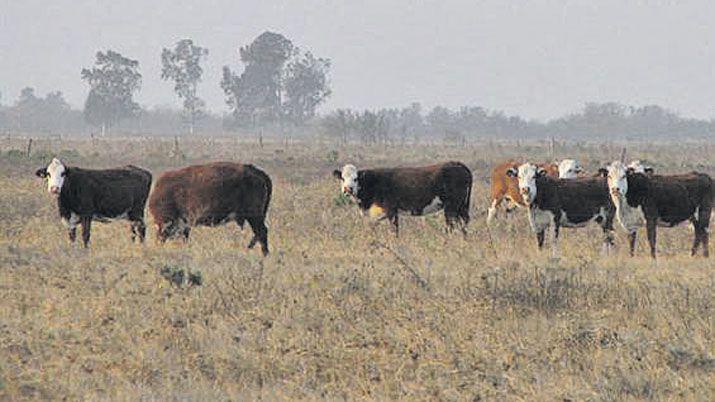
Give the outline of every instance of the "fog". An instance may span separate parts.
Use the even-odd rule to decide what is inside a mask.
[[[425,107],[475,105],[544,121],[580,109],[584,103],[611,101],[637,105],[658,104],[690,117],[712,118],[715,101],[715,57],[712,41],[715,36],[715,4],[709,1],[653,2],[646,6],[618,1],[536,1],[524,6],[521,1],[371,1],[349,2],[307,1],[75,1],[2,1],[0,8],[0,89],[4,105],[12,102],[23,87],[30,86],[43,93],[59,89],[72,106],[81,108],[89,90],[80,78],[80,69],[91,66],[98,50],[112,49],[139,61],[143,80],[137,99],[143,106],[166,105],[181,107],[169,83],[160,80],[160,51],[180,39],[188,37],[210,50],[199,94],[212,112],[228,111],[219,83],[223,64],[241,70],[237,50],[266,30],[280,32],[299,46],[332,60],[330,79],[333,94],[320,109],[397,107],[420,101]]]

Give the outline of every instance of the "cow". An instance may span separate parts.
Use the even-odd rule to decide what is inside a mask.
[[[698,247],[702,245],[702,252],[706,258],[709,254],[709,224],[713,200],[713,181],[709,175],[695,172],[677,175],[658,175],[638,172],[626,166],[617,160],[608,167],[608,183],[610,195],[617,210],[616,216],[619,223],[629,234],[630,256],[634,255],[637,229],[645,224],[652,258],[656,258],[656,226],[673,227],[685,221],[691,221],[695,232],[691,255],[696,255]]]
[[[565,178],[569,179],[578,177],[584,173],[585,171],[579,161],[574,159],[563,159],[558,165],[558,178]]]
[[[461,230],[466,236],[466,227],[470,219],[469,212],[472,181],[472,172],[461,162],[447,162],[428,166],[373,169],[358,170],[353,164],[347,164],[340,170],[333,171],[334,177],[340,180],[342,192],[354,198],[363,214],[379,220],[388,219],[394,229],[395,235],[399,236],[399,212],[405,212],[415,216],[420,216],[443,210],[448,231],[452,230],[455,223],[461,223]]]
[[[149,210],[153,217],[157,232],[157,240],[162,243],[178,235],[183,235],[184,241],[188,241],[191,228],[197,226],[215,226],[234,221],[242,228],[245,222],[249,223],[254,235],[247,247],[250,249],[260,242],[263,255],[269,255],[268,232],[265,221],[272,193],[272,181],[266,173],[252,165],[224,162],[216,162],[208,164],[191,166],[163,173],[157,181],[149,201]]]
[[[612,225],[616,209],[610,201],[606,179],[597,177],[581,177],[573,179],[553,178],[542,168],[530,163],[519,165],[518,169],[510,168],[506,173],[511,177],[517,178],[520,192],[523,199],[528,208],[529,225],[536,234],[539,249],[543,248],[546,228],[553,227],[552,250],[552,257],[558,257],[558,235],[561,227],[573,228],[586,226],[590,222],[595,222],[601,226],[604,235],[603,242],[604,250],[608,251],[613,244]]]
[[[639,160],[634,160],[626,166],[626,171],[633,173],[642,173],[648,175],[654,175],[654,168],[650,166],[644,164]],[[593,177],[602,177],[607,178],[609,171],[608,167],[603,167],[598,169],[598,172]]]
[[[84,248],[89,245],[92,220],[106,222],[112,219],[127,219],[130,223],[132,242],[138,237],[140,242],[145,241],[146,227],[144,220],[144,210],[151,186],[152,176],[150,172],[132,165],[113,169],[95,170],[67,166],[59,158],[53,158],[49,165],[36,171],[36,176],[47,180],[47,191],[56,197],[60,217],[67,228],[70,242],[76,242],[76,228],[79,223],[82,228],[82,237]]]
[[[487,216],[487,224],[490,224],[496,214],[498,208],[505,199],[509,203],[506,209],[507,214],[515,209],[513,208],[526,206],[520,195],[518,183],[517,179],[506,174],[509,169],[517,169],[522,163],[515,161],[508,161],[498,165],[492,169],[491,178],[491,201]],[[578,161],[571,159],[564,159],[559,164],[553,163],[540,163],[535,166],[545,170],[549,176],[565,178],[575,178],[584,171]]]

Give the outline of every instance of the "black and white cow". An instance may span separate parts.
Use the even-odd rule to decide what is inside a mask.
[[[56,197],[60,216],[68,231],[70,241],[75,242],[77,224],[81,224],[83,244],[87,247],[90,237],[91,223],[93,219],[104,223],[111,219],[126,219],[130,221],[132,241],[137,235],[142,243],[145,237],[144,209],[148,197],[152,179],[150,172],[131,165],[114,169],[92,170],[66,166],[55,157],[48,166],[37,170],[36,176],[47,179],[47,188],[49,193]]]
[[[448,162],[430,166],[358,170],[354,165],[348,164],[340,170],[334,170],[333,175],[342,182],[341,188],[344,193],[354,197],[362,213],[378,220],[388,219],[392,224],[397,235],[399,231],[398,215],[401,211],[416,216],[421,216],[443,210],[448,231],[452,229],[455,223],[460,222],[462,231],[466,234],[466,226],[470,220],[469,211],[472,182],[472,172],[461,162]]]
[[[613,162],[608,169],[608,184],[611,197],[617,209],[617,219],[620,224],[629,234],[630,254],[634,254],[637,229],[645,224],[652,258],[656,257],[656,226],[672,227],[687,221],[692,223],[695,233],[691,254],[695,255],[699,246],[703,246],[703,255],[708,257],[709,225],[713,200],[713,182],[709,175],[695,172],[679,175],[657,175],[639,172],[619,162]]]
[[[506,173],[512,177],[517,177],[522,198],[528,207],[528,214],[530,226],[537,236],[537,243],[539,248],[543,247],[546,230],[551,227],[553,231],[552,246],[552,254],[555,258],[558,254],[558,241],[559,231],[561,227],[573,228],[586,226],[589,222],[597,222],[601,227],[604,234],[603,245],[607,252],[613,243],[612,225],[615,209],[609,198],[606,179],[601,177],[585,177],[569,179],[561,179],[548,176],[546,171],[530,163],[524,163],[516,169],[512,168]]]

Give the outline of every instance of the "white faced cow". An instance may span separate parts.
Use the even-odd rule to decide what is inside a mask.
[[[565,159],[560,162],[558,166],[559,174],[559,178],[568,179],[577,178],[581,174],[585,172],[580,162],[574,159]]]
[[[55,157],[48,166],[37,170],[36,176],[47,179],[47,188],[49,193],[56,197],[60,217],[67,228],[70,241],[75,242],[77,224],[81,224],[83,244],[86,248],[90,239],[91,220],[105,222],[113,218],[130,220],[133,241],[137,235],[142,242],[145,237],[144,209],[148,196],[152,179],[150,172],[131,165],[120,168],[103,170],[92,170],[66,166]]]
[[[695,233],[691,254],[695,255],[699,246],[702,244],[704,256],[708,256],[709,226],[714,190],[712,179],[708,175],[695,172],[686,174],[666,176],[640,173],[620,162],[613,162],[608,169],[608,184],[611,197],[617,209],[617,219],[623,228],[629,232],[630,254],[633,255],[635,246],[637,228],[645,223],[652,258],[656,257],[656,226],[672,227],[689,220],[693,225]]]
[[[420,167],[415,167],[359,170],[352,164],[345,165],[341,170],[335,170],[333,174],[341,183],[342,192],[353,197],[364,214],[380,220],[387,219],[392,223],[395,233],[399,234],[398,214],[403,211],[417,217],[443,210],[448,231],[452,229],[455,223],[459,221],[462,225],[462,230],[466,235],[466,226],[469,221],[469,210],[472,181],[472,172],[460,162],[447,162],[442,164]]]
[[[491,194],[487,217],[487,224],[490,224],[495,216],[498,208],[506,199],[507,203],[506,212],[508,214],[517,207],[524,207],[525,205],[519,192],[518,181],[514,178],[507,175],[506,173],[511,167],[516,169],[523,163],[512,160],[498,164],[492,169],[490,186]],[[538,163],[536,166],[545,170],[549,176],[568,179],[577,177],[584,171],[579,162],[573,159],[564,159],[558,164],[552,162]]]
[[[625,169],[633,173],[652,174],[654,171],[652,167],[650,166],[645,165],[641,160],[633,160]]]
[[[601,177],[586,177],[571,179],[562,179],[549,177],[544,170],[530,163],[524,163],[517,169],[512,168],[507,172],[510,176],[518,178],[520,192],[524,201],[528,207],[528,215],[531,228],[537,234],[537,243],[539,248],[543,247],[545,232],[549,227],[553,227],[552,252],[553,257],[558,257],[558,249],[557,245],[560,227],[568,227],[572,228],[585,226],[590,222],[597,222],[601,227],[604,234],[603,244],[606,252],[613,243],[612,224],[615,210],[609,198],[606,180]]]

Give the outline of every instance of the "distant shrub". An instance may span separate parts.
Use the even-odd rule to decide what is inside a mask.
[[[202,274],[197,271],[193,272],[190,270],[185,270],[179,267],[169,265],[165,265],[159,272],[161,276],[171,283],[173,286],[182,287],[186,285],[191,286],[201,286],[203,282]]]
[[[337,162],[339,158],[339,152],[336,150],[331,150],[331,151],[327,153],[326,158],[327,162],[332,164],[337,163]]]

